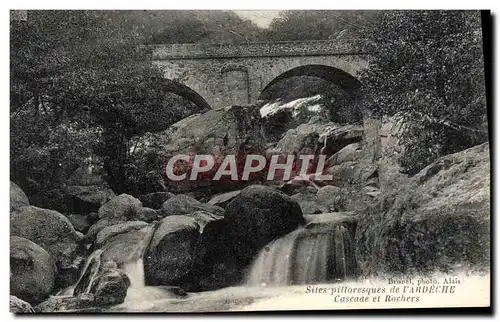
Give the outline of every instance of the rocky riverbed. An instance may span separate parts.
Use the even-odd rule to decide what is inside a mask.
[[[138,196],[113,193],[101,178],[85,167],[68,180],[67,199],[75,212],[65,214],[31,205],[29,199],[20,187],[11,181],[10,245],[11,310],[15,312],[134,311],[182,311],[195,303],[196,310],[207,311],[249,308],[259,299],[295,295],[298,289],[288,285],[328,283],[390,273],[424,273],[450,270],[458,266],[473,270],[483,270],[489,265],[490,177],[489,147],[487,143],[438,159],[411,178],[399,173],[396,159],[401,147],[398,138],[398,121],[365,119],[363,124],[337,124],[314,118],[303,124],[286,126],[278,141],[269,141],[263,119],[253,107],[231,107],[191,116],[175,124],[165,132],[160,156],[197,149],[198,153],[217,154],[237,154],[243,149],[259,149],[268,153],[327,154],[327,171],[334,179],[326,183],[311,176],[306,180],[293,178],[285,182],[268,182],[257,180],[234,184],[198,181],[179,184],[166,181],[159,171],[156,176],[162,182],[154,192]],[[147,137],[136,138],[147,146]]]

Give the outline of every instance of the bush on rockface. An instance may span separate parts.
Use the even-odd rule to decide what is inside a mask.
[[[371,59],[369,68],[362,72],[361,78],[364,88],[363,103],[366,109],[375,115],[390,116],[396,115],[402,118],[405,125],[403,131],[402,144],[405,148],[399,161],[406,173],[413,175],[441,156],[460,151],[486,141],[488,136],[485,94],[485,84],[480,13],[469,11],[387,11],[380,15],[380,21],[374,26],[369,42],[370,50],[377,53]]]
[[[31,203],[40,207],[62,211],[67,211],[64,198],[65,193],[64,189],[66,181],[90,154],[91,149],[99,140],[99,130],[95,128],[88,128],[82,124],[70,121],[52,125],[52,116],[50,112],[34,115],[27,109],[22,109],[11,115],[11,178],[20,185],[29,197]]]

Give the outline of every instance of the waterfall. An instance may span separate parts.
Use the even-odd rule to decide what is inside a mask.
[[[144,231],[144,236],[142,240],[138,243],[134,250],[131,254],[129,260],[123,264],[123,269],[129,278],[131,284],[131,288],[141,289],[145,287],[145,278],[143,260],[144,255],[149,245],[153,235],[158,225],[149,225],[149,226],[142,228],[141,231]]]
[[[101,264],[101,255],[103,251],[100,249],[96,250],[88,257],[77,282],[72,286],[62,292],[59,293],[59,295],[68,295],[73,296],[79,294],[85,294],[90,293],[91,286],[98,276],[99,271]]]
[[[143,236],[140,240],[136,241],[137,238],[131,238],[128,242],[136,242],[135,247],[126,258],[123,258],[123,262],[117,263],[129,278],[131,284],[130,288],[136,290],[145,288],[145,284],[143,258],[145,252],[149,244],[153,234],[156,229],[156,225],[150,225],[140,229],[139,234]],[[75,285],[59,293],[59,295],[74,296],[81,294],[91,293],[92,286],[105,268],[103,266],[103,261],[107,260],[102,258],[108,258],[114,251],[105,245],[102,249],[97,249],[88,257],[80,276]],[[113,247],[117,247],[117,244],[109,243]]]
[[[252,265],[247,278],[247,285],[284,285],[321,283],[330,281],[343,280],[354,274],[355,263],[351,238],[347,229],[339,225],[334,226],[307,228],[300,228],[270,243],[261,250]]]
[[[146,286],[143,259],[155,231],[159,223],[142,228],[141,230],[145,230],[145,234],[144,237],[131,254],[130,259],[123,265],[123,269],[130,281],[130,285],[123,306],[124,306],[130,309],[144,306],[149,304],[147,302],[171,297],[171,294],[162,287],[152,286]]]

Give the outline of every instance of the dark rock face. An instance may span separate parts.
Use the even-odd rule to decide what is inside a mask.
[[[111,199],[115,197],[114,192],[108,187],[102,184],[98,185],[93,185],[85,186],[87,185],[67,186],[66,189],[65,202],[70,210],[81,215],[86,215],[91,212],[97,212],[100,207]]]
[[[162,205],[161,209],[163,216],[175,216],[188,214],[196,211],[201,210],[209,212],[214,214],[218,214],[222,215],[225,210],[220,207],[209,204],[204,204],[197,200],[186,195],[176,195],[169,199]]]
[[[26,195],[22,189],[17,185],[11,181],[10,184],[10,210],[11,212],[21,207],[28,206],[29,206],[29,201]]]
[[[258,251],[273,239],[280,237],[293,230],[304,223],[304,219],[299,204],[288,196],[273,188],[258,185],[254,185],[243,189],[239,195],[230,203],[227,206],[224,215],[227,224],[228,234],[234,251],[234,255],[244,264],[249,262]]]
[[[378,167],[374,164],[368,163],[361,163],[352,161],[348,161],[341,164],[332,166],[333,167],[328,168],[327,173],[333,176],[332,184],[336,186],[341,187],[348,185],[362,185],[367,184],[369,180],[378,176],[377,171]]]
[[[333,166],[341,164],[345,162],[353,161],[357,161],[361,153],[361,148],[360,143],[353,143],[344,147],[337,152],[329,158],[327,162],[330,167]]]
[[[72,214],[67,216],[68,219],[76,230],[85,234],[90,226],[86,216],[76,214]]]
[[[11,235],[22,237],[30,240],[48,251],[56,263],[58,269],[64,269],[71,266],[78,253],[78,247],[77,242],[80,238],[77,234],[70,221],[64,216],[56,211],[31,206],[27,206],[19,209],[11,214],[10,219]]]
[[[328,211],[328,208],[323,206],[319,203],[315,193],[307,192],[300,192],[291,196],[292,199],[298,202],[301,208],[304,215],[309,214],[315,214],[322,213]]]
[[[191,273],[195,261],[197,249],[200,241],[200,227],[195,219],[186,216],[178,215],[164,217],[152,238],[147,255],[144,260],[144,267],[146,280],[149,285],[175,285],[181,281]]]
[[[341,189],[335,186],[334,186],[328,185],[330,186],[325,186],[321,188],[318,190],[316,195],[318,202],[328,209],[328,210],[332,210],[334,209],[335,199]]]
[[[142,203],[144,207],[146,207],[154,209],[160,209],[164,202],[174,196],[174,194],[170,192],[154,192],[156,193],[151,193],[140,196],[139,199]]]
[[[123,218],[115,218],[107,219],[109,218],[104,218],[99,220],[89,228],[86,234],[83,239],[86,244],[90,244],[94,242],[99,232],[105,228],[114,225],[120,224],[126,222]]]
[[[103,170],[101,162],[95,158],[92,160],[87,160],[76,170],[75,170],[67,181],[67,185],[65,188],[65,194],[64,198],[66,204],[72,213],[83,215],[87,215],[91,212],[97,212],[100,207],[115,196],[114,192],[109,187],[104,180],[102,176]]]
[[[463,151],[442,157],[425,168],[411,179],[407,185],[401,186],[395,195],[385,196],[378,206],[365,213],[359,221],[356,236],[358,251],[357,257],[364,274],[392,272],[423,272],[437,270],[448,270],[457,267],[469,267],[473,269],[479,269],[489,266],[490,234],[490,172],[489,147],[486,143]]]
[[[141,207],[137,212],[136,218],[137,220],[146,222],[150,223],[154,221],[162,218],[161,215],[161,211],[159,210],[151,209],[153,208]]]
[[[200,234],[201,234],[196,251],[195,262],[193,268],[193,277],[198,281],[211,272],[214,263],[216,263],[221,252],[223,252],[222,248],[228,248],[227,245],[220,245],[218,244],[220,236],[221,235],[226,233],[221,229],[224,223],[224,217],[204,211],[197,211],[186,215],[187,216],[194,219],[199,226]]]
[[[10,312],[15,313],[35,313],[34,309],[32,307],[29,303],[22,300],[16,297],[17,296],[10,295]]]
[[[48,297],[54,286],[56,269],[53,260],[46,250],[29,240],[15,236],[10,236],[10,293],[22,299],[31,303],[37,303]]]

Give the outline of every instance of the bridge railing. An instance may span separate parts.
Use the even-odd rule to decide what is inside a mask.
[[[344,55],[348,54],[353,55],[368,54],[364,47],[364,41],[359,39],[343,39],[340,41],[329,40],[325,41],[302,41],[268,42],[243,43],[233,44],[207,44],[203,43],[171,44],[153,45],[153,60],[184,59],[228,58],[243,57],[267,57],[329,55]]]

